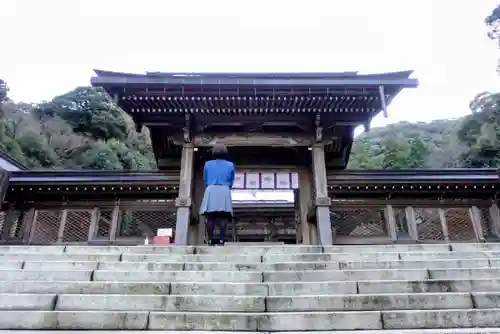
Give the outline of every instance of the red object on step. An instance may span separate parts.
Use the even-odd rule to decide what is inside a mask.
[[[154,245],[167,245],[171,244],[171,237],[167,236],[153,236],[153,240],[152,240]]]

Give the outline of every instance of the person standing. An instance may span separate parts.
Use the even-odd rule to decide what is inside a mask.
[[[222,144],[216,144],[212,149],[212,159],[206,162],[204,166],[204,180],[205,190],[202,202],[200,208],[200,214],[205,216],[208,241],[209,246],[217,244],[223,245],[225,242],[227,225],[232,218],[233,213],[231,193],[235,178],[235,168],[233,163],[227,160],[228,154],[226,146]],[[214,239],[214,234],[216,225],[220,230],[220,235],[218,239]]]

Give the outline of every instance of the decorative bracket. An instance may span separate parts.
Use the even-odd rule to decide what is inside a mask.
[[[371,124],[370,120],[368,120],[362,125],[364,126],[364,130],[365,132],[369,132],[371,127]]]
[[[315,200],[315,206],[318,207],[330,207],[331,205],[331,199],[328,197],[317,197]]]
[[[183,138],[185,143],[190,143],[191,141],[191,116],[190,114],[186,114],[185,117],[185,123],[183,129]]]
[[[321,119],[320,114],[317,114],[316,117],[315,121],[316,131],[316,142],[321,142],[323,139],[323,129],[321,125]]]
[[[192,202],[191,198],[185,198],[178,197],[175,201],[175,206],[179,208],[180,207],[191,207]]]

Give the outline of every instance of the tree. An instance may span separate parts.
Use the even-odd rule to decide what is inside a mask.
[[[476,168],[487,167],[496,167],[500,166],[500,102],[500,94],[492,94],[488,92],[484,92],[477,95],[470,104],[472,113],[462,121],[461,125],[457,133],[458,140],[467,147],[467,151],[461,155],[460,159],[462,167],[472,167]]]
[[[0,80],[0,103],[5,101],[7,98],[7,96],[9,89],[5,81],[1,79]]]
[[[71,91],[55,98],[51,101],[40,105],[36,108],[36,113],[42,121],[58,116],[72,126],[74,132],[79,134],[88,135],[101,140],[108,140],[112,139],[125,140],[128,135],[128,129],[123,111],[119,109],[103,89],[90,87],[79,87]]]
[[[488,37],[495,41],[498,45],[498,46],[500,50],[500,5],[499,5],[493,9],[490,15],[487,16],[484,21],[487,26],[488,30],[487,35],[488,33]],[[500,71],[500,61],[497,67],[497,71]]]

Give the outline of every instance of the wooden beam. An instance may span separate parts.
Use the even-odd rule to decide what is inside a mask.
[[[447,222],[445,214],[445,212],[442,208],[438,208],[438,213],[440,220],[442,230],[444,238],[445,243],[449,243],[450,241],[449,235]]]
[[[397,236],[396,225],[394,209],[393,209],[392,205],[387,205],[384,209],[384,213],[385,217],[386,227],[389,232],[389,234],[393,243],[396,243],[398,238]]]
[[[478,241],[483,242],[485,241],[484,236],[484,234],[481,221],[482,220],[480,211],[478,207],[476,206],[472,206],[469,210],[469,216],[473,226],[476,237]]]
[[[411,206],[407,206],[405,209],[406,218],[408,226],[408,230],[410,238],[416,242],[420,241],[419,240],[418,231],[416,221],[414,208]]]
[[[176,200],[177,212],[177,216],[175,238],[175,243],[179,245],[187,245],[188,241],[188,237],[189,225],[191,216],[192,200],[193,173],[194,163],[194,147],[192,143],[185,143],[182,150],[181,169],[181,178],[179,186],[179,192],[178,197]]]
[[[332,228],[330,218],[330,199],[328,196],[327,187],[324,145],[322,144],[315,144],[312,149],[313,171],[315,194],[314,204],[316,208],[316,218],[318,229],[320,244],[323,245],[332,245],[333,241]]]

